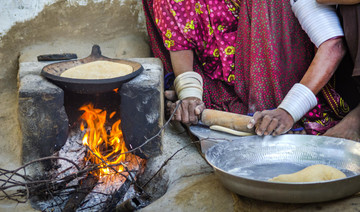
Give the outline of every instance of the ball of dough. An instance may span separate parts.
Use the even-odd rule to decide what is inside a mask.
[[[330,166],[319,164],[317,165],[313,165],[299,171],[295,173],[290,174],[286,174],[280,175],[269,180],[269,181],[280,182],[310,182],[325,181],[338,179],[347,177],[344,173],[337,169]]]

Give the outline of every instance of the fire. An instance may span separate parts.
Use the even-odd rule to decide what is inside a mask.
[[[99,173],[95,173],[101,176],[108,175],[115,172],[115,169],[118,172],[122,172],[124,168],[120,163],[125,161],[125,155],[124,153],[128,151],[125,145],[122,132],[120,128],[121,120],[117,120],[112,126],[110,132],[107,131],[105,125],[106,124],[107,112],[103,110],[94,108],[92,104],[81,106],[79,110],[84,111],[84,112],[80,118],[83,120],[80,127],[82,131],[86,130],[85,134],[82,141],[90,150],[87,152],[86,159],[90,161],[95,164],[102,164],[103,169],[102,167]],[[115,114],[115,112],[110,114],[109,118],[112,118]],[[115,164],[119,164],[120,165],[111,166]],[[86,121],[86,129],[84,123]]]

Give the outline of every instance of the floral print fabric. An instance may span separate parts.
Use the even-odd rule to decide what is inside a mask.
[[[168,50],[173,51],[195,49],[199,60],[203,67],[205,74],[212,79],[217,79],[231,83],[235,82],[233,77],[235,46],[238,18],[236,14],[238,13],[237,0],[230,0],[226,1],[222,0],[155,0],[153,5],[156,23],[162,34],[165,46]]]
[[[202,75],[204,82],[204,89],[203,100],[207,108],[245,114],[254,112],[258,110],[269,109],[277,107],[294,83],[299,82],[309,65],[314,55],[314,47],[292,13],[288,0],[232,0],[216,1],[227,16],[231,18],[231,15],[237,19],[236,29],[230,28],[236,30],[235,51],[235,68],[229,73],[233,81],[229,82],[224,76],[216,79],[216,71],[223,73],[219,66],[224,67],[218,57],[213,57],[209,49],[221,46],[221,33],[211,33],[214,37],[206,35],[207,29],[203,27],[204,32],[196,31],[196,26],[207,26],[206,11],[200,6],[201,12],[194,5],[199,2],[207,4],[208,0],[197,1],[181,0],[172,1],[168,0],[143,0],[144,9],[151,48],[155,57],[160,58],[163,64],[166,76],[170,76],[172,71],[169,53],[165,47],[167,41],[163,40],[170,40],[171,50],[193,49],[199,54],[194,63],[194,71]],[[348,107],[336,93],[333,89],[328,89],[329,93],[324,90],[318,94],[319,104],[306,115],[303,119],[306,131],[311,134],[321,134],[338,122],[342,115],[348,111]],[[193,23],[195,32],[199,35],[197,42],[194,36],[187,37],[183,32],[181,26],[177,25],[177,20],[170,11],[176,4],[182,2],[181,7],[188,5],[193,5],[193,13],[197,19]],[[161,17],[169,17],[168,22],[174,21],[174,25],[176,29],[169,39],[166,35],[167,29],[158,30]],[[175,46],[178,42],[175,33],[180,33],[182,37],[189,39],[185,46]],[[211,22],[223,26],[220,19],[226,15],[215,18]],[[205,40],[215,42],[202,47],[200,42]],[[189,13],[190,10],[184,10],[180,8],[180,12]],[[206,61],[204,67],[199,61]],[[226,9],[225,5],[229,7],[232,14]],[[204,23],[198,23],[205,20],[198,17],[206,18]],[[203,52],[210,52],[208,55]],[[217,28],[212,26],[212,30]]]

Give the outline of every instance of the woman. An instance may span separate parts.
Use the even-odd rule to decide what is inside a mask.
[[[301,80],[308,86],[313,93],[318,93],[330,78],[342,57],[344,52],[341,38],[334,39],[319,48],[319,53],[327,53],[319,56],[311,64],[314,54],[314,47],[294,16],[288,0],[258,1],[223,0],[154,0],[152,9],[151,1],[144,1],[145,11],[148,16],[148,30],[151,37],[157,44],[152,42],[155,55],[163,59],[166,69],[171,67],[176,77],[175,86],[178,95],[185,90],[180,108],[175,114],[175,119],[184,123],[197,123],[199,115],[204,108],[209,108],[244,114],[275,108],[279,105],[293,85]],[[279,108],[275,110],[257,113],[249,127],[253,127],[256,122],[260,123],[257,131],[258,135],[267,134],[282,134],[291,128],[295,121],[286,110]],[[159,51],[157,45],[161,45],[154,29],[151,25],[151,20],[155,20],[163,41],[170,54],[171,66],[164,50]],[[334,62],[321,65],[322,74],[318,74],[319,64],[315,61],[322,61],[326,56]],[[174,109],[175,105],[171,103],[170,107]],[[330,55],[328,48],[333,50]]]
[[[339,10],[343,25],[346,43],[349,51],[350,61],[345,63],[344,71],[348,70],[357,83],[358,88],[360,85],[360,41],[359,37],[360,33],[360,0],[318,0],[319,3],[326,4],[339,4]],[[334,127],[328,130],[324,135],[329,136],[351,139],[352,140],[360,141],[360,104],[358,104],[341,122]],[[356,90],[352,89],[347,92],[351,94],[351,99],[359,99],[360,96],[358,92],[356,97]],[[346,83],[350,83],[348,79]],[[347,73],[342,72],[343,75]],[[355,104],[360,102],[356,101]]]

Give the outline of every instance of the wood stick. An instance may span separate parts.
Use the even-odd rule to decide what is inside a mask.
[[[76,211],[76,210],[80,205],[85,198],[92,190],[94,188],[98,181],[98,178],[90,174],[83,180],[81,180],[80,185],[76,192],[71,195],[63,210],[65,212],[71,212]]]

